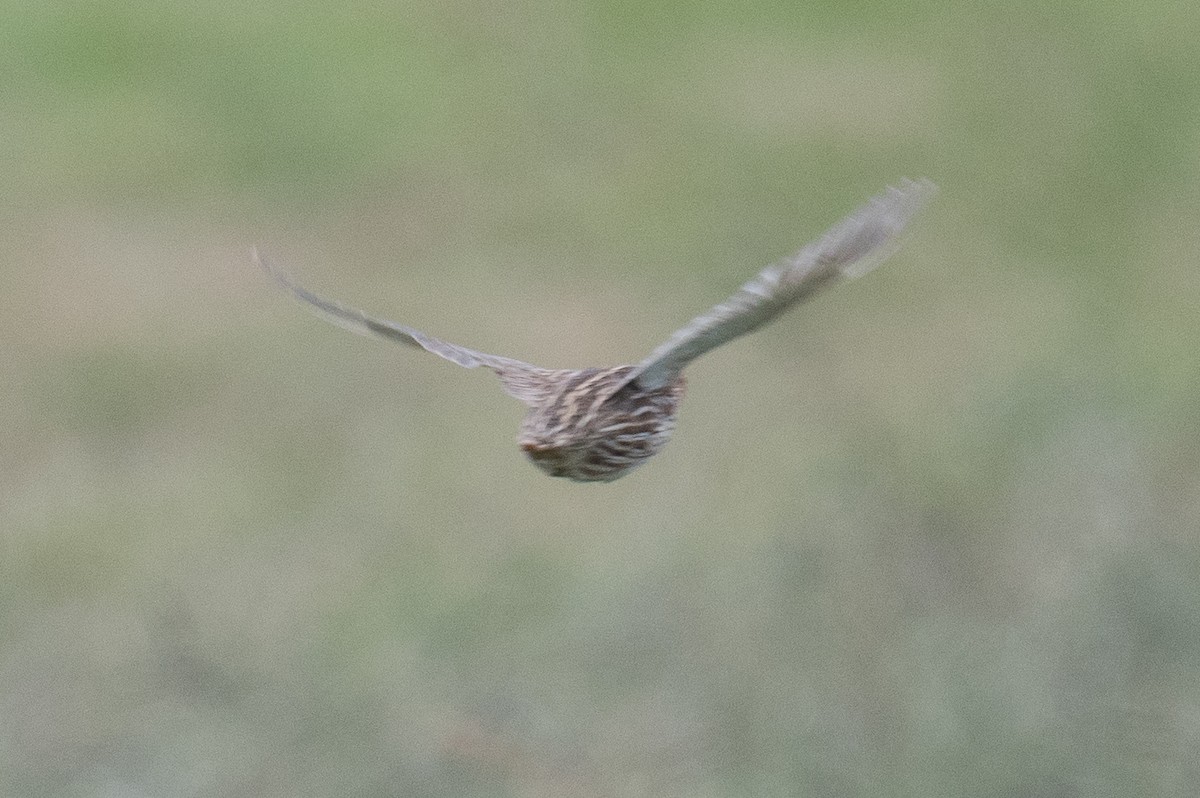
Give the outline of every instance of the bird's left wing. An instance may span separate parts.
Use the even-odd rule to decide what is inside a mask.
[[[558,372],[554,370],[541,368],[518,360],[482,352],[448,342],[402,324],[373,317],[361,311],[318,296],[294,281],[290,275],[269,263],[255,249],[253,256],[256,263],[279,285],[304,302],[319,315],[332,323],[359,334],[378,337],[423,349],[465,368],[485,367],[496,374],[508,394],[530,406],[536,406],[545,399]]]

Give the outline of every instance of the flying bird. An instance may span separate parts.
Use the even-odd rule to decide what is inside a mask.
[[[495,373],[507,393],[528,406],[518,434],[518,445],[534,464],[549,475],[584,482],[610,482],[624,475],[664,448],[676,425],[677,409],[685,389],[684,369],[694,358],[762,326],[781,313],[840,279],[865,274],[894,251],[900,233],[937,190],[931,181],[904,180],[869,200],[796,254],[762,270],[725,301],[691,320],[636,365],[579,369],[550,369],[456,345],[396,322],[379,319],[313,294],[254,252],[254,258],[273,280],[328,320],[360,334],[376,336],[427,350],[465,368],[485,367]]]

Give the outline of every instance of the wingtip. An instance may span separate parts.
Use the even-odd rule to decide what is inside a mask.
[[[939,189],[936,183],[927,177],[922,177],[914,179],[905,177],[899,180],[895,186],[889,187],[888,194],[894,196],[899,195],[908,211],[910,217],[923,207],[939,193]]]
[[[861,277],[873,270],[887,259],[899,247],[900,241],[907,233],[909,225],[938,192],[938,187],[931,179],[923,177],[915,179],[904,177],[873,198],[866,207],[870,213],[859,217],[863,221],[870,220],[875,240],[864,257],[852,259],[841,271],[844,277],[853,279]]]
[[[263,257],[257,246],[252,246],[250,250],[250,261],[254,264],[268,276],[274,278],[276,277],[275,272],[271,265]]]
[[[918,213],[923,210],[938,192],[938,187],[933,181],[925,177],[914,179],[905,177],[890,186],[882,193],[874,198],[870,204],[877,208],[885,225],[890,228],[889,235],[897,235],[901,233]]]
[[[939,191],[937,184],[927,177],[913,178],[903,177],[894,185],[889,187],[885,195],[893,197],[900,196],[905,200],[905,205],[916,209],[921,207],[934,197]]]
[[[250,258],[253,263],[269,275],[274,276],[276,271],[274,268],[262,254],[260,250],[257,246],[252,246],[250,250]]]
[[[277,267],[262,255],[258,247],[253,246],[250,253],[252,262],[256,264],[264,273],[270,279],[278,285],[294,292],[299,288],[294,280],[285,272]]]
[[[936,183],[928,177],[924,177],[912,178],[905,176],[898,181],[900,187],[906,189],[916,188],[925,191],[936,191],[937,187]]]

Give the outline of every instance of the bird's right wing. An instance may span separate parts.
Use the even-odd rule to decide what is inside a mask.
[[[255,249],[253,258],[276,283],[309,305],[316,313],[332,323],[363,335],[379,337],[423,349],[466,368],[485,367],[496,374],[508,394],[530,406],[536,406],[546,399],[551,384],[559,372],[534,366],[518,360],[485,353],[451,343],[398,323],[372,317],[361,311],[318,296],[297,283],[285,272],[270,264]]]
[[[635,381],[644,389],[651,390],[670,383],[687,364],[704,353],[763,325],[788,308],[808,298],[838,278],[859,276],[880,263],[894,250],[897,238],[911,219],[937,191],[929,180],[906,180],[875,197],[835,225],[822,237],[786,260],[768,267],[742,286],[733,296],[692,320],[656,349],[623,379],[622,385]]]

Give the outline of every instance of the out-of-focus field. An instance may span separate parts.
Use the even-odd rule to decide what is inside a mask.
[[[7,4],[0,35],[0,691],[0,796],[245,796],[617,796],[1193,796],[1200,780],[1200,5],[1193,2],[798,3],[193,3]],[[612,485],[577,485],[541,476],[512,444],[522,409],[489,376],[325,326],[269,285],[248,259],[256,244],[318,291],[454,340],[554,367],[635,361],[689,317],[901,175],[932,177],[942,190],[891,263],[695,364],[676,440],[647,467]]]

